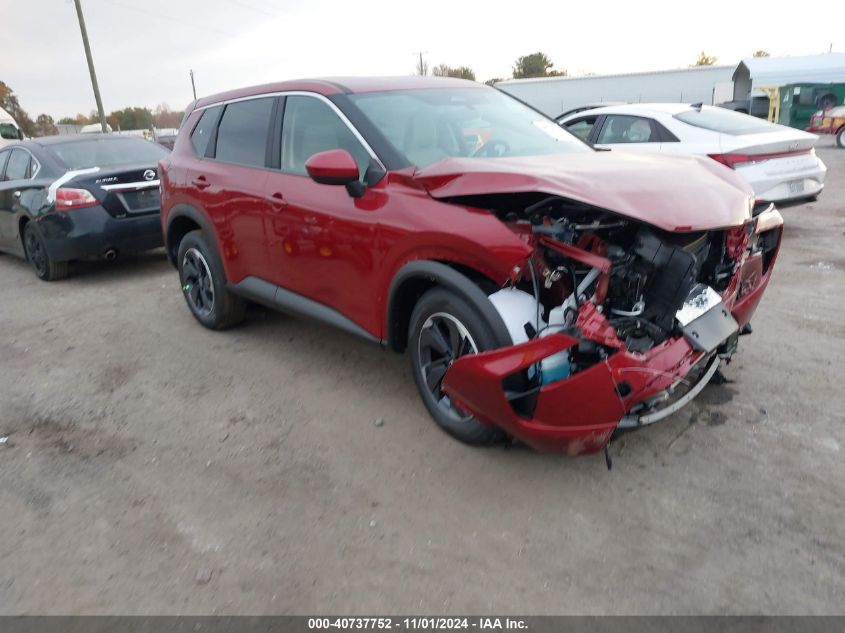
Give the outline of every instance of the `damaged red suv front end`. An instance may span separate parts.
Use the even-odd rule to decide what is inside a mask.
[[[773,205],[752,208],[752,198],[725,191],[723,205],[693,224],[689,218],[660,215],[635,218],[595,206],[600,200],[574,202],[571,197],[544,194],[521,215],[507,214],[514,201],[508,194],[482,200],[486,208],[502,208],[500,214],[533,250],[521,266],[515,267],[511,283],[497,294],[533,293],[540,300],[537,317],[517,319],[513,346],[461,357],[452,363],[443,380],[443,390],[459,408],[538,450],[580,454],[601,451],[617,430],[645,426],[671,415],[695,397],[736,350],[739,334],[750,331],[750,320],[768,284],[781,240],[783,219]],[[470,180],[454,181],[440,177],[437,195],[471,205],[477,199]],[[549,192],[549,182],[515,185],[512,194],[521,188],[539,187]],[[725,211],[739,199],[746,209]],[[521,338],[519,328],[528,330]]]

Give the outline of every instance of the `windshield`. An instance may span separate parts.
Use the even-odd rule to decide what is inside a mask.
[[[676,114],[674,118],[690,125],[717,132],[733,135],[739,135],[772,132],[777,131],[778,126],[756,117],[722,108],[703,106],[701,110],[693,109]]]
[[[70,170],[94,167],[107,167],[139,163],[154,164],[170,153],[160,146],[141,139],[133,138],[112,138],[106,137],[87,140],[53,144],[49,146],[49,150],[54,153]]]
[[[466,88],[437,88],[429,89],[365,93],[349,96],[363,113],[409,163],[421,168],[450,157],[467,157],[490,158],[541,155],[592,151],[588,146],[550,120],[514,99],[494,89]]]

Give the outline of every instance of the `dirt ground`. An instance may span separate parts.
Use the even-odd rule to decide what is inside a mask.
[[[25,262],[0,255],[0,435],[9,438],[0,448],[0,614],[483,613],[557,614],[842,613],[845,590],[845,393],[841,380],[845,366],[845,155],[827,137],[817,151],[829,166],[827,189],[818,202],[785,209],[785,240],[772,283],[734,362],[724,371],[732,383],[706,389],[696,402],[666,421],[618,440],[612,447],[615,467],[609,473],[601,456],[574,458],[537,454],[526,449],[473,449],[454,442],[432,423],[415,393],[406,358],[320,325],[257,309],[244,327],[218,334],[197,325],[180,296],[177,275],[160,252],[109,264],[78,264],[71,279],[51,285],[37,280]]]

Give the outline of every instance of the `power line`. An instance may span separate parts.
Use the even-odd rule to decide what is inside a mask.
[[[268,16],[278,18],[282,17],[281,15],[273,12],[270,12],[260,8],[248,5],[240,0],[228,0],[232,3],[243,8]]]
[[[210,27],[202,26],[194,23],[192,18],[188,19],[171,14],[164,14],[159,11],[152,12],[132,6],[123,4],[115,0],[110,0],[109,5],[116,8],[120,8],[142,14],[148,18],[167,21],[169,23],[178,22],[180,27],[188,27],[229,37],[233,33]]]

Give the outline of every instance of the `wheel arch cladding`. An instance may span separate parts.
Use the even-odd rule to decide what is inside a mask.
[[[501,317],[478,283],[462,272],[443,262],[424,260],[418,260],[406,264],[400,269],[391,282],[388,298],[386,320],[386,344],[395,351],[402,352],[406,350],[411,315],[417,302],[422,295],[431,288],[440,287],[450,290],[468,302],[470,306],[489,322],[497,339],[501,341],[509,341],[510,337]],[[478,275],[478,280],[490,281],[480,273],[473,270],[474,275]]]
[[[202,214],[191,206],[179,205],[173,208],[168,218],[165,239],[166,252],[171,263],[176,267],[179,246],[185,235],[194,230],[203,230],[211,242],[211,246],[217,249],[217,242],[210,224]]]

